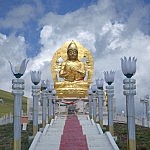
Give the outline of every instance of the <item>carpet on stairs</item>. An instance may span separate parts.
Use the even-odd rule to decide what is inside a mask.
[[[63,133],[61,137],[60,148],[60,150],[88,150],[88,147],[86,137],[87,136],[83,135],[82,126],[80,124],[78,119],[76,115],[68,115],[66,121],[65,120],[65,125],[63,131]]]

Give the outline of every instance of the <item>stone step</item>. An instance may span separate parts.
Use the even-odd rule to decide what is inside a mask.
[[[78,118],[75,116],[74,115],[72,120],[71,117],[61,117],[57,117],[51,125],[49,125],[45,133],[46,134],[41,134],[40,140],[39,140],[35,149],[33,150],[59,150],[67,148],[66,147],[67,145],[68,150],[72,150],[69,148],[73,147],[71,148],[83,149],[84,145],[89,146],[88,147],[87,149],[92,150],[116,150],[118,148],[113,148],[113,147],[107,136],[107,135],[102,132],[99,131],[99,127],[91,120],[89,118],[87,115],[78,115],[78,117],[79,123],[76,119]],[[61,141],[61,140],[63,136],[64,141]],[[85,141],[86,140],[87,141],[87,145],[86,145]],[[78,134],[78,138],[76,138],[77,136]],[[61,144],[61,149],[60,147]],[[82,131],[82,135],[81,133]]]

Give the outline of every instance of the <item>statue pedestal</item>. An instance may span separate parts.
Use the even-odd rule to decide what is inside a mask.
[[[80,81],[69,82],[67,81],[64,81],[60,82],[55,82],[54,87],[56,90],[56,91],[58,98],[74,98],[72,97],[77,98],[85,98],[88,94],[87,92],[89,87],[89,83],[88,82]]]

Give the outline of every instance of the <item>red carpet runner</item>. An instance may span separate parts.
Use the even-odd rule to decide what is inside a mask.
[[[84,134],[83,136],[82,127],[79,123],[79,121],[76,115],[68,115],[66,120],[63,132],[63,135],[61,136],[60,149],[61,150],[88,150],[88,146],[87,144],[86,137]]]

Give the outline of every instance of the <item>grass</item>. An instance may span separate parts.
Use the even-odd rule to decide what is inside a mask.
[[[13,124],[6,124],[8,125],[4,125],[0,126],[0,150],[13,150],[13,144],[14,140],[13,133],[14,133],[13,128]],[[27,126],[27,128],[24,132],[22,129],[21,134],[21,150],[28,150],[31,144],[33,139],[32,140],[28,140],[31,139],[28,137],[32,137],[33,134],[32,133],[33,129],[32,131],[33,123],[34,122],[30,121]],[[40,125],[37,127],[42,128],[42,124],[38,124]]]
[[[139,150],[149,150],[150,148],[150,128],[142,127],[137,125],[136,128],[136,149]],[[117,142],[116,142],[118,146],[120,149],[121,150],[126,150],[127,148],[127,126],[128,125],[124,124],[115,123],[114,126],[115,136],[117,136]]]
[[[13,124],[9,124],[1,126],[0,127],[0,150],[13,150],[13,139],[14,141],[13,136]],[[27,130],[26,131],[22,131],[21,136],[21,148],[22,146],[21,150],[25,150],[29,149],[29,147],[32,141],[29,141],[28,138],[30,136],[32,136],[32,123],[30,122],[27,127]]]
[[[0,98],[3,99],[4,103],[2,104],[1,102],[0,107],[0,117],[1,117],[6,114],[13,113],[13,108],[14,110],[13,106],[14,108],[14,95],[11,94],[11,93],[1,90],[0,91]],[[22,106],[23,112],[27,112],[27,97],[23,97],[22,102]]]

